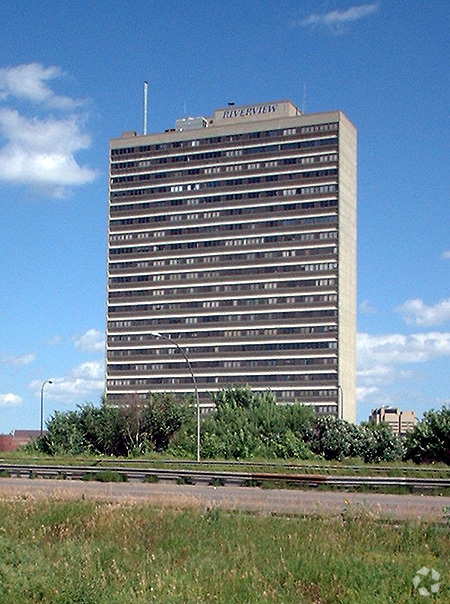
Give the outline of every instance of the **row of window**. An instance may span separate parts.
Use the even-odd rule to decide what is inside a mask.
[[[157,143],[152,145],[142,145],[135,147],[127,147],[111,150],[112,157],[136,153],[144,153],[155,152],[163,150],[176,149],[186,147],[198,147],[200,143],[204,145],[210,145],[249,140],[257,138],[270,138],[284,136],[292,136],[296,134],[309,134],[317,132],[338,131],[338,123],[328,123],[287,129],[281,129],[266,131],[233,134],[226,136],[219,136],[199,139],[161,143]]]
[[[332,278],[323,279],[294,281],[273,282],[273,281],[262,283],[247,283],[208,285],[201,285],[194,287],[185,287],[177,288],[169,284],[165,287],[171,289],[154,289],[150,287],[144,290],[134,290],[142,292],[138,296],[152,296],[157,297],[162,296],[166,297],[170,296],[174,297],[193,294],[197,295],[208,293],[229,293],[234,296],[242,292],[252,291],[253,292],[272,290],[276,290],[280,287],[286,289],[295,288],[298,290],[305,288],[309,291],[318,288],[326,286],[333,286],[337,284],[337,280]],[[126,290],[120,290],[121,293]]]
[[[204,360],[196,361],[191,359],[191,364],[194,369],[221,368],[252,368],[259,367],[302,366],[321,369],[327,366],[337,366],[337,357],[313,358],[294,358],[284,359],[245,359],[234,361],[227,360],[205,361]],[[123,371],[131,371],[162,370],[179,369],[184,366],[185,360],[181,357],[177,360],[174,359],[169,362],[152,362],[154,355],[154,351],[142,350],[146,357],[146,363],[114,363],[115,359],[125,360],[124,357],[135,356],[140,356],[136,352],[130,349],[122,350],[113,350],[108,353],[108,358],[111,363],[111,368]]]
[[[197,376],[198,385],[202,386],[206,384],[229,384],[231,378],[234,383],[250,383],[251,385],[255,383],[296,383],[301,387],[306,385],[305,382],[311,383],[312,386],[320,386],[335,385],[336,381],[336,374],[314,375],[316,374],[285,374],[281,375],[277,374],[267,375],[235,375],[230,376],[226,374],[215,376]],[[191,381],[191,376],[183,377],[150,377],[120,378],[120,375],[110,375],[107,380],[108,386],[112,385],[119,386],[168,384],[177,385],[188,385]]]
[[[313,397],[307,394],[303,396],[300,391],[294,390],[282,390],[280,391],[273,391],[279,401],[285,404],[292,404],[298,401],[303,404],[312,406],[318,415],[332,415],[337,417],[337,404],[323,405],[323,398]],[[207,412],[213,408],[210,397],[209,392],[217,388],[211,387],[207,390],[203,391],[199,390],[199,397],[202,404],[201,413]],[[128,394],[115,393],[113,391],[108,393],[108,400],[116,404],[120,404],[124,399],[127,400]],[[145,390],[137,392],[135,390],[132,395],[143,400],[147,398],[149,390]],[[177,395],[181,396],[188,395],[192,395],[192,389],[187,388],[184,392],[177,389]],[[162,390],[153,388],[151,392],[159,392]],[[268,388],[259,388],[262,392],[266,392]]]
[[[113,378],[107,379],[107,387],[118,386],[146,386],[181,385],[192,386],[191,378],[167,377],[169,378]],[[233,376],[232,382],[238,384],[246,383],[252,386],[257,383],[262,384],[267,384],[266,388],[272,384],[279,384],[285,382],[296,383],[304,381],[296,376],[286,375],[250,376]],[[336,395],[331,387],[330,389],[323,389],[299,390],[297,396],[302,397],[332,397]],[[202,377],[197,380],[197,385],[200,387],[210,384],[215,384],[230,385],[230,377],[226,376],[220,376]],[[326,386],[328,381],[330,386],[334,386],[336,380],[336,376],[331,380],[310,380],[320,382],[317,386]]]
[[[293,245],[298,242],[319,242],[323,240],[332,240],[337,239],[337,230],[328,231],[324,230],[310,233],[292,233],[284,235],[273,235],[254,237],[241,237],[233,239],[217,239],[201,241],[189,241],[173,243],[161,243],[157,245],[148,245],[128,247],[111,248],[109,252],[112,260],[114,260],[113,256],[129,254],[137,255],[146,254],[152,255],[156,252],[176,251],[180,253],[183,251],[199,250],[203,251],[203,248],[220,247],[247,247],[262,245],[284,243],[289,243]]]
[[[224,312],[228,309],[234,309],[242,307],[256,306],[260,307],[275,305],[308,305],[330,303],[337,302],[337,294],[305,295],[294,296],[286,294],[275,297],[261,298],[237,298],[221,300],[210,300],[186,302],[167,302],[161,301],[155,304],[139,304],[119,306],[116,308],[129,309],[139,309],[151,311],[170,311],[174,310],[182,311],[194,309],[200,309],[221,308]],[[115,299],[120,292],[111,292],[109,298],[111,300]],[[109,306],[110,310],[117,307]],[[312,308],[310,312],[315,312]],[[135,292],[126,292],[129,294]],[[128,298],[132,296],[124,296]]]
[[[175,170],[146,173],[142,173],[142,169],[137,173],[133,173],[122,176],[116,176],[111,178],[111,185],[125,183],[166,179],[184,179],[189,176],[231,173],[246,171],[268,170],[277,167],[291,165],[310,165],[318,164],[333,163],[337,161],[338,157],[337,153],[312,155],[284,158],[285,159],[231,164],[226,164],[204,167],[192,168],[181,170]],[[137,163],[139,169],[150,167],[153,165],[160,165],[158,160],[144,160]],[[112,167],[118,167],[114,163]],[[112,173],[116,172],[113,168]],[[136,172],[135,168],[132,172]],[[128,166],[132,168],[135,166]]]
[[[292,404],[299,402],[302,404],[312,406],[318,415],[332,415],[337,417],[338,410],[337,403],[323,405],[323,397],[312,397],[308,394],[303,396],[300,391],[294,390],[282,390],[280,391],[273,391],[278,401],[284,404]],[[211,403],[210,392],[218,388],[210,387],[206,391],[199,390],[199,396],[202,406],[200,410],[202,414],[207,412],[215,406]],[[113,390],[108,393],[108,400],[118,405],[125,400],[125,404],[129,394],[115,393]],[[150,390],[133,391],[133,396],[143,400],[147,398]],[[192,396],[192,390],[188,387],[185,391],[177,389],[176,394],[180,396]],[[256,389],[256,391],[260,390],[265,393],[268,388],[261,387]],[[159,392],[162,390],[152,388],[151,392]],[[327,395],[327,399],[331,398]]]
[[[169,237],[174,237],[180,235],[187,236],[191,235],[220,234],[224,232],[263,229],[271,229],[279,227],[309,226],[318,225],[332,225],[337,223],[337,213],[318,216],[310,216],[294,218],[285,218],[278,220],[257,220],[255,217],[252,222],[234,222],[226,224],[212,224],[204,226],[173,228],[167,228],[164,230],[148,230],[143,233],[146,239]]]
[[[129,197],[144,196],[148,197],[157,194],[178,193],[198,191],[221,187],[222,188],[246,188],[250,185],[272,182],[294,181],[299,184],[303,180],[325,178],[329,178],[337,175],[337,170],[331,169],[326,170],[289,174],[267,176],[263,178],[257,177],[237,179],[206,181],[198,183],[171,185],[173,186],[150,187],[134,189],[123,189],[111,191],[110,195],[111,203],[116,199]],[[306,194],[309,192],[325,192],[329,190],[313,189],[301,188],[290,194]]]
[[[207,285],[197,285],[194,287],[170,287],[170,291],[167,289],[154,289],[150,287],[145,289],[135,290],[130,295],[135,295],[136,298],[140,297],[144,297],[148,298],[149,294],[155,297],[163,296],[167,298],[167,296],[179,297],[179,296],[195,294],[196,296],[210,293],[221,294],[231,294],[235,296],[241,292],[265,292],[268,290],[287,289],[285,290],[295,289],[300,291],[305,288],[312,289],[337,285],[337,280],[333,278],[324,278],[324,279],[282,280],[275,282],[271,281],[267,282]],[[119,290],[117,298],[125,298],[127,295],[126,290]]]
[[[297,196],[296,189],[291,188],[287,189],[260,189],[257,191],[229,193],[221,195],[208,195],[200,197],[170,198],[167,199],[130,202],[124,203],[115,203],[111,199],[110,212],[111,216],[124,212],[131,213],[132,217],[135,212],[142,212],[147,209],[152,210],[156,208],[162,208],[167,211],[170,206],[198,206],[205,205],[208,211],[221,208],[210,207],[214,204],[219,204],[223,207],[223,202],[252,200],[257,199],[261,200],[257,204],[273,203],[277,201],[276,199],[267,200],[267,198],[281,197],[282,199],[287,196],[292,197]],[[290,204],[299,201],[303,202],[305,196],[308,202],[319,201],[328,191],[327,187],[321,191],[315,189],[315,194],[312,196],[320,199],[309,199],[310,193],[302,195],[302,190],[309,191],[309,188],[298,189],[298,200],[290,199]],[[332,192],[337,193],[337,185],[332,185],[335,187]],[[183,208],[176,208],[179,210]]]
[[[338,411],[337,410],[337,406],[335,405],[319,405],[315,406],[316,413],[320,415],[332,415],[337,416]]]
[[[213,279],[223,279],[228,277],[274,275],[278,275],[283,273],[302,272],[318,272],[335,271],[337,268],[337,262],[322,262],[324,263],[306,264],[292,264],[273,266],[259,266],[255,271],[255,267],[243,268],[232,268],[227,266],[220,270],[212,271],[180,272],[176,272],[164,274],[147,274],[109,277],[109,285],[120,283],[137,283],[161,281],[182,281],[196,279],[204,280]]]
[[[184,316],[186,310],[200,309],[204,311],[221,308],[223,311],[221,316],[225,316],[224,312],[241,308],[247,312],[251,310],[249,307],[256,307],[260,308],[271,307],[275,305],[292,306],[296,304],[296,300],[302,301],[300,305],[309,307],[310,303],[305,302],[306,297],[287,296],[283,298],[265,298],[259,299],[255,298],[239,300],[235,299],[196,302],[163,304],[135,304],[111,305],[107,308],[110,315],[116,312],[146,312],[163,311],[168,312],[175,309],[179,310]],[[303,317],[328,316],[336,316],[333,314],[319,314],[322,313],[330,313],[335,311],[331,309],[307,310],[296,311]],[[331,301],[337,301],[337,294],[321,296],[322,300]],[[313,299],[313,296],[307,297]]]
[[[167,168],[169,164],[177,164],[189,162],[192,167],[197,162],[201,162],[213,160],[216,164],[218,160],[225,158],[243,158],[247,157],[254,158],[254,161],[258,160],[257,155],[262,155],[261,160],[266,155],[271,155],[280,161],[282,152],[291,151],[298,151],[302,149],[318,149],[326,151],[325,147],[332,147],[332,151],[336,152],[338,140],[337,137],[329,138],[313,139],[289,143],[250,147],[227,150],[208,151],[199,153],[192,153],[188,155],[174,155],[166,157],[152,158],[146,158],[144,163],[140,165],[136,162],[131,162],[111,163],[111,173],[113,174],[119,169],[128,171],[132,168],[158,166],[163,168]]]
[[[260,191],[221,196],[205,197],[184,199],[174,199],[168,200],[169,206],[180,206],[185,202],[186,206],[208,205],[207,212],[218,211],[221,207],[211,207],[211,204],[221,204],[225,201],[235,200],[242,201],[259,199],[252,205],[241,205],[234,209],[240,209],[245,210],[253,206],[256,210],[263,211],[265,207],[275,203],[274,210],[282,205],[273,197],[280,197],[286,203],[285,197],[297,198],[289,200],[289,205],[295,205],[301,209],[306,209],[335,206],[337,200],[320,199],[325,194],[332,193],[337,196],[337,184],[331,184],[299,189],[291,188],[287,189]],[[111,220],[114,220],[114,215],[124,213],[131,214],[130,218],[144,217],[135,213],[142,213],[146,210],[152,210],[156,207],[164,206],[168,210],[166,202],[145,202],[132,204],[112,205],[110,209]],[[302,201],[302,191],[305,196],[320,195],[319,199]],[[164,216],[164,214],[153,214],[152,219],[157,222],[156,216]],[[182,215],[189,212],[179,212],[175,215]],[[197,211],[201,208],[196,207],[192,209]],[[323,200],[324,206],[319,205]],[[173,211],[168,214],[173,216]]]
[[[173,317],[140,319],[150,326],[158,326],[165,325],[163,327],[186,324],[190,325],[194,324],[199,325],[211,323],[243,323],[247,325],[251,322],[275,321],[279,322],[294,319],[299,322],[307,322],[311,319],[322,322],[337,317],[337,310],[328,310],[299,312],[291,311],[275,313],[271,312],[267,313],[254,313],[222,315],[206,315],[183,317]],[[118,311],[109,311],[110,318],[114,319],[113,315],[121,313],[123,307],[119,307]],[[136,326],[136,320],[132,323]],[[309,331],[304,331],[304,333],[309,333]]]
[[[337,358],[330,357],[330,358],[321,359],[319,363],[315,362],[314,358],[267,359],[230,361],[191,361],[191,365],[193,369],[199,371],[209,369],[228,368],[258,368],[262,369],[266,367],[309,367],[310,372],[313,367],[318,366],[318,371],[326,371],[325,366],[331,365],[337,366]],[[110,363],[108,366],[108,372],[115,371],[135,371],[139,372],[150,371],[167,371],[185,369],[183,358],[179,362],[161,363]],[[328,374],[320,373],[323,376]],[[113,354],[110,358],[114,358]]]
[[[193,220],[208,220],[214,218],[223,218],[233,216],[244,216],[255,214],[277,213],[318,209],[333,207],[338,207],[338,199],[325,199],[316,201],[282,203],[274,205],[267,205],[247,206],[199,212],[188,212],[172,214],[165,213],[163,214],[116,219],[110,219],[110,229],[126,226],[139,226],[145,224],[152,224],[164,222],[181,222]],[[110,234],[110,241],[112,241],[129,238],[129,233],[123,234]]]
[[[158,192],[179,192],[197,190],[206,188],[229,187],[242,187],[245,185],[250,185],[268,182],[282,182],[286,180],[292,181],[293,180],[298,182],[302,180],[314,178],[324,178],[332,176],[337,176],[338,172],[337,169],[323,169],[321,170],[295,172],[266,175],[267,176],[255,176],[244,178],[227,179],[202,181],[197,183],[178,184],[163,188],[158,188]],[[124,189],[125,194],[131,189]]]
[[[235,179],[205,180],[196,183],[176,184],[169,186],[164,186],[154,189],[148,188],[151,192],[156,191],[161,193],[166,192],[178,192],[196,190],[207,188],[238,186],[242,186],[246,184],[254,184],[262,182],[271,182],[289,180],[295,180],[299,181],[305,179],[316,178],[337,175],[338,171],[334,168],[326,168],[321,170],[305,171],[253,176]],[[197,176],[201,174],[205,174],[205,170],[213,170],[213,168],[207,168],[205,169],[191,169],[186,171],[174,172],[165,172],[141,174],[133,176],[128,176],[113,178],[111,183],[114,189],[121,189],[113,185],[131,183],[141,183],[164,179],[169,179],[174,180],[180,179],[184,180],[189,176]],[[240,170],[237,168],[242,168],[242,164],[233,166],[233,173]],[[214,172],[206,172],[206,174],[217,174],[218,170]],[[179,173],[178,177],[174,175]],[[131,189],[125,189],[126,192]]]
[[[183,345],[186,354],[227,354],[233,352],[241,353],[245,352],[254,353],[262,352],[310,350],[319,350],[323,353],[337,349],[337,341],[333,340],[320,340],[314,341],[263,343],[248,343],[232,344],[228,342],[221,342],[220,344],[195,346]],[[125,343],[128,345],[135,343],[142,345],[147,344],[155,344],[155,338],[146,334],[117,334],[108,336],[108,346],[110,346],[110,350],[115,350],[110,345]],[[133,348],[131,354],[143,354],[147,356],[156,355],[166,356],[167,355],[179,354],[173,346],[163,347],[159,344],[152,348]]]
[[[289,335],[298,335],[305,336],[337,332],[337,325],[323,325],[319,326],[311,326],[303,327],[295,326],[262,328],[252,329],[225,329],[218,327],[216,329],[200,331],[189,331],[188,328],[179,333],[175,332],[170,335],[171,339],[188,338],[214,338],[255,337]],[[130,329],[144,329],[156,325],[161,326],[160,322],[147,319],[137,320],[111,321],[108,322],[108,330],[125,328]]]
[[[182,257],[148,260],[120,262],[109,263],[109,270],[119,270],[136,269],[152,267],[170,267],[175,266],[180,267],[193,264],[191,265],[201,266],[205,264],[235,264],[240,262],[272,260],[300,257],[321,256],[328,257],[337,253],[337,249],[334,245],[333,247],[308,248],[288,250],[240,253],[230,254],[221,254],[186,258]]]

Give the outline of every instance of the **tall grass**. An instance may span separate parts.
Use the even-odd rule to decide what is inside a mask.
[[[220,603],[335,604],[404,604],[425,601],[414,589],[412,580],[417,570],[424,566],[435,568],[442,574],[440,593],[428,599],[434,603],[450,602],[449,529],[446,525],[381,523],[368,515],[356,515],[350,510],[340,519],[287,516],[268,516],[226,512],[219,510],[159,510],[150,506],[81,501],[45,501],[17,500],[0,502],[0,603],[5,604],[75,604]]]

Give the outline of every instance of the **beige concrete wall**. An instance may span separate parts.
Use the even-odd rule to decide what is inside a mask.
[[[339,217],[338,268],[339,287],[338,291],[339,335],[339,358],[338,371],[340,391],[340,402],[343,402],[340,416],[347,421],[356,422],[356,285],[357,281],[356,270],[356,231],[357,163],[356,148],[357,144],[356,129],[344,114],[340,115],[339,154]]]

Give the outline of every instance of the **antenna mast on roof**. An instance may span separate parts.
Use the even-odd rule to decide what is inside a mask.
[[[303,94],[302,109],[302,113],[305,114],[306,112],[306,83],[303,83]]]
[[[146,80],[144,83],[144,92],[143,90],[144,96],[144,105],[143,126],[143,134],[146,135],[147,133],[147,123],[148,103],[148,83]]]

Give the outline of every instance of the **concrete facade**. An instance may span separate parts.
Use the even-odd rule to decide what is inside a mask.
[[[414,411],[402,410],[398,408],[386,407],[383,406],[372,411],[369,421],[374,421],[377,425],[381,423],[385,423],[389,425],[395,434],[404,436],[409,431],[413,430],[417,422],[416,414]]]
[[[175,128],[162,133],[143,135],[128,133],[111,141],[108,264],[107,353],[107,397],[113,402],[124,402],[131,396],[144,397],[148,391],[192,392],[191,378],[186,362],[170,341],[152,336],[155,331],[179,344],[189,357],[204,407],[210,404],[208,393],[230,385],[249,385],[256,391],[272,390],[280,403],[300,402],[314,406],[318,412],[355,420],[356,240],[356,129],[341,111],[303,115],[290,100],[236,107],[232,105],[215,111],[213,116],[178,120]]]

